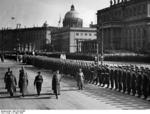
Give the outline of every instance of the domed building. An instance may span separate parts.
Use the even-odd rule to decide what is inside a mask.
[[[63,27],[58,28],[57,30],[52,32],[51,35],[52,35],[52,39],[53,51],[56,52],[74,53],[78,53],[81,52],[81,47],[82,47],[81,43],[82,41],[93,40],[97,38],[96,33],[96,28],[83,27],[83,21],[80,17],[80,15],[75,9],[74,5],[71,5],[71,10],[66,13],[64,17],[63,23]]]
[[[63,27],[77,27],[81,28],[83,24],[83,20],[81,19],[79,14],[75,9],[74,5],[72,5],[71,8],[71,10],[65,14],[65,16],[63,22]]]

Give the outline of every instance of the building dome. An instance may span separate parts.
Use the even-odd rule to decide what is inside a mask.
[[[79,13],[76,11],[74,5],[72,5],[71,8],[71,10],[65,14],[65,17],[63,21],[63,27],[82,27],[83,21],[80,17]]]

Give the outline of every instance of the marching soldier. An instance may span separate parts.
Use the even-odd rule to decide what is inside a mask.
[[[34,82],[34,86],[36,86],[37,94],[39,96],[41,91],[43,80],[43,76],[42,78],[41,72],[38,72],[38,74],[35,78]]]
[[[58,99],[58,95],[60,95],[60,86],[61,76],[59,72],[59,71],[58,69],[54,75],[53,74],[52,83],[52,88],[53,92],[56,96],[56,99]]]
[[[80,70],[79,68],[79,71],[76,77],[78,89],[81,90],[83,90],[84,82],[84,75],[81,68]]]

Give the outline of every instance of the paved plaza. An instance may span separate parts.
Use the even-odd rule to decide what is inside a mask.
[[[47,110],[54,109],[89,109],[110,110],[149,110],[150,108],[150,102],[137,97],[121,93],[114,90],[106,89],[107,88],[102,88],[98,86],[90,84],[85,84],[85,90],[81,91],[77,89],[75,80],[73,78],[69,78],[69,76],[64,76],[61,83],[61,96],[60,94],[58,101],[52,93],[51,86],[52,73],[50,70],[40,69],[34,67],[30,65],[25,65],[12,61],[6,60],[5,64],[0,62],[0,109],[43,109]],[[22,67],[20,66],[24,66],[28,74],[29,81],[28,92],[26,96],[21,98],[21,94],[19,92],[19,88],[17,88],[17,92],[15,93],[15,97],[11,98],[4,88],[4,80],[3,82],[4,75],[7,70],[8,67],[12,67],[11,68],[18,81],[19,73],[19,69]],[[33,81],[38,71],[41,71],[44,79],[41,96],[38,97],[36,94],[36,91],[33,85]]]

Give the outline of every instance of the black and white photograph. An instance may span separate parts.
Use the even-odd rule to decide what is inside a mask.
[[[150,110],[150,0],[0,0],[0,114],[23,114],[28,110],[45,111],[56,110],[74,110],[78,111],[83,110],[95,110],[99,111],[106,110],[119,110],[123,111],[127,110],[131,111],[136,110],[136,111],[140,110],[145,111]]]

